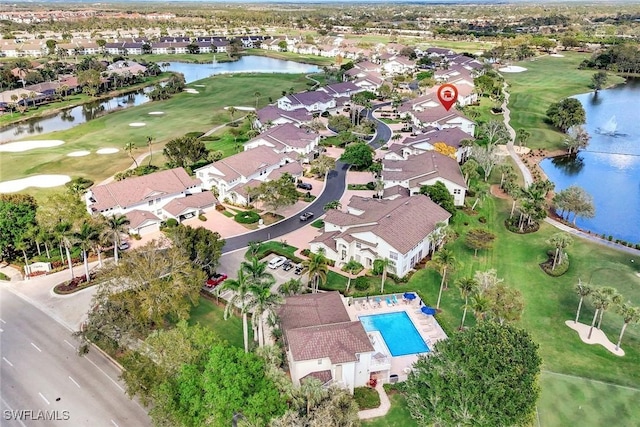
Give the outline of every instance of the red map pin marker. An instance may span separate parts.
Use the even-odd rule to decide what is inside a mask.
[[[438,99],[447,111],[454,105],[457,100],[458,96],[458,90],[454,85],[450,84],[444,84],[440,86],[437,92]]]

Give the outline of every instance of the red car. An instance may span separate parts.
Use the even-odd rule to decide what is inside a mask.
[[[206,286],[210,288],[214,288],[227,279],[228,276],[224,274],[214,274],[213,276],[206,281]]]

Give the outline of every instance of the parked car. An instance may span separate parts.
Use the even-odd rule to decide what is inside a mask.
[[[302,221],[306,221],[314,216],[313,212],[306,212],[300,215],[300,220]]]
[[[304,268],[301,264],[297,264],[295,267],[294,273],[297,275],[301,275]]]
[[[276,269],[283,265],[287,260],[287,258],[280,256],[278,256],[269,261],[268,266],[268,267],[272,269]]]
[[[129,248],[130,246],[128,242],[121,242],[118,247],[119,250],[125,250]]]
[[[284,271],[288,271],[294,268],[294,264],[289,260],[287,260],[282,266],[282,267]]]
[[[206,281],[206,286],[210,288],[215,288],[225,280],[226,280],[228,276],[224,274],[218,274],[216,273],[210,278]]]
[[[308,183],[303,182],[299,182],[297,185],[298,188],[306,190],[312,190],[312,185]]]

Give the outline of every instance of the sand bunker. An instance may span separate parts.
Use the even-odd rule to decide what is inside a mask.
[[[237,106],[232,107],[240,111],[255,111],[255,108],[253,107]],[[224,107],[225,110],[227,110],[231,107]]]
[[[150,112],[147,114],[152,115],[163,115],[166,113],[159,111],[152,111],[154,112]]]
[[[73,152],[67,154],[67,156],[72,157],[79,157],[86,156],[90,154],[90,151],[82,150],[81,151],[77,151]]]
[[[103,148],[96,151],[97,154],[110,154],[117,153],[119,150],[116,148]]]
[[[138,122],[133,122],[135,123],[130,123],[129,126],[132,127],[141,127],[146,126],[146,123]]]
[[[206,85],[202,84],[195,84],[192,86],[197,87],[206,87]]]
[[[598,344],[602,346],[612,353],[618,356],[624,356],[625,352],[620,347],[616,350],[615,346],[600,329],[594,328],[590,339],[588,337],[590,326],[579,322],[576,323],[572,320],[565,321],[565,325],[577,332],[578,332],[580,339],[585,343],[593,345],[594,344]]]
[[[64,141],[60,140],[31,140],[29,141],[21,141],[4,144],[0,145],[0,152],[19,152],[26,151],[39,148],[47,148],[61,145],[65,143]]]
[[[186,92],[192,94],[198,94],[199,92],[197,90],[189,88],[183,90]]]
[[[527,71],[527,69],[523,67],[517,66],[509,66],[505,67],[499,68],[499,71],[509,73],[518,73],[522,72]]]
[[[560,54],[550,54],[551,57],[556,57],[561,58],[565,56],[561,54]]]
[[[66,175],[35,175],[30,177],[15,180],[0,182],[0,193],[10,193],[20,191],[30,187],[49,188],[64,185],[72,179]]]

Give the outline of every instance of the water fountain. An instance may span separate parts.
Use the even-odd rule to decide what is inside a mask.
[[[626,136],[626,134],[617,131],[618,126],[617,121],[615,116],[612,116],[603,126],[596,128],[596,133],[603,135],[615,137],[622,136]]]

